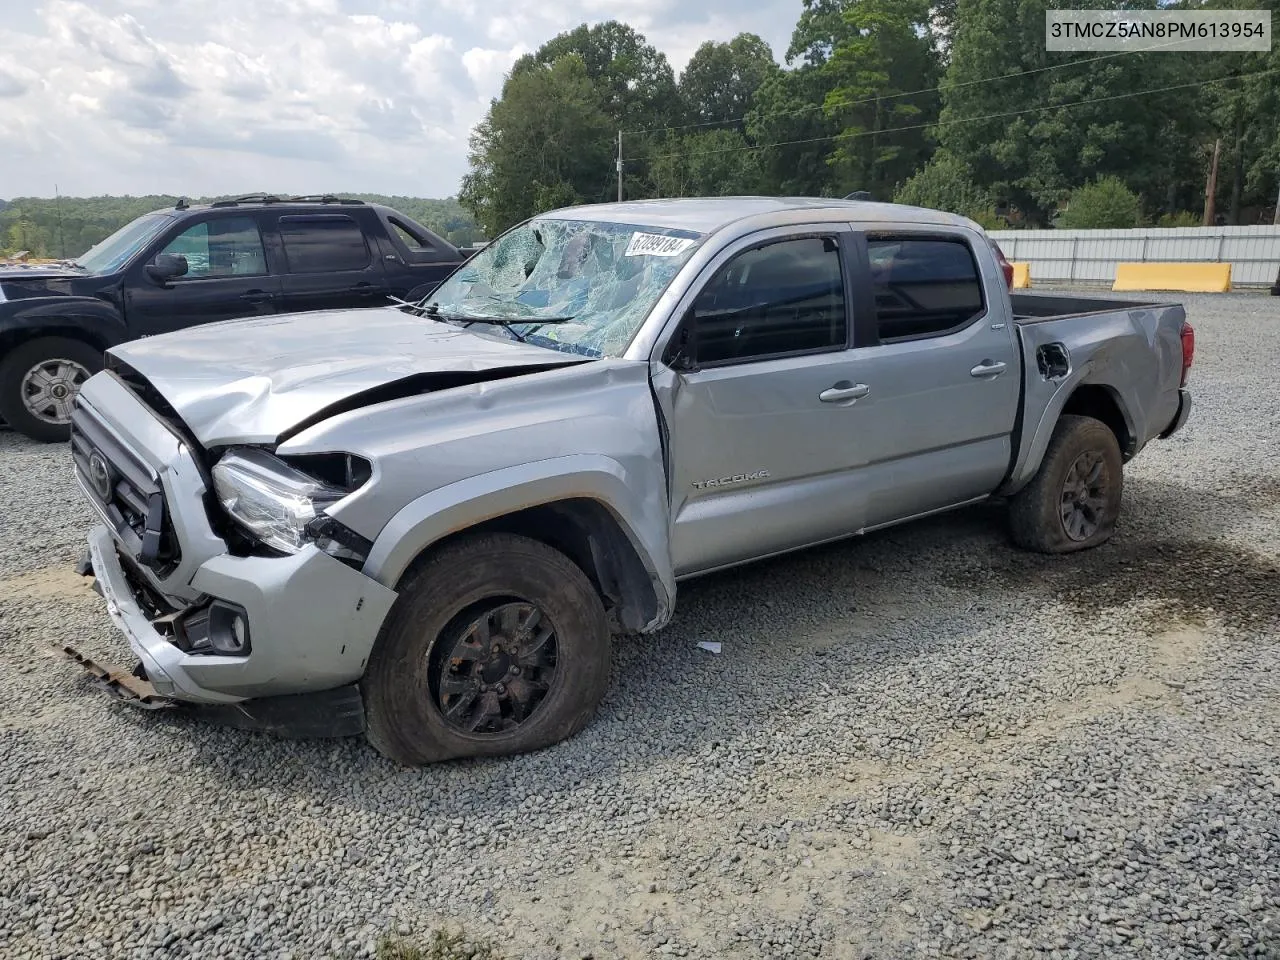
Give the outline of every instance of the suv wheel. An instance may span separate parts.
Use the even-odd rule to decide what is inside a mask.
[[[49,442],[68,440],[70,433],[70,418],[75,397],[83,383],[103,366],[102,352],[82,341],[61,337],[45,337],[24,342],[8,353],[0,363],[0,417],[18,432],[33,439]]]
[[[446,546],[408,576],[376,646],[362,682],[369,740],[382,754],[405,765],[418,765],[454,758],[513,754],[543,748],[573,735],[588,723],[609,686],[610,634],[603,604],[587,576],[566,556],[535,540],[510,534],[482,534]]]

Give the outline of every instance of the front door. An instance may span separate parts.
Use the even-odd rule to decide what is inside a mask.
[[[989,495],[999,484],[1010,464],[1012,435],[1018,408],[1021,368],[1012,321],[1001,306],[1000,278],[983,276],[973,249],[974,237],[960,232],[866,234],[870,279],[854,281],[874,291],[874,319],[855,353],[851,376],[869,387],[850,419],[857,438],[859,461],[858,488],[864,492],[868,527],[888,523]]]
[[[826,224],[808,233],[794,228],[733,246],[710,267],[711,276],[695,297],[676,335],[696,357],[696,369],[688,370],[677,359],[655,366],[655,387],[669,425],[672,520],[671,551],[677,576],[685,576],[856,532],[862,524],[862,501],[850,482],[858,455],[849,423],[862,387],[853,380],[849,301],[839,228]]]
[[[125,312],[131,328],[140,335],[154,335],[209,322],[275,313],[280,305],[280,279],[270,272],[257,217],[242,213],[238,215],[214,214],[195,222],[186,221],[175,235],[161,241],[158,252],[181,255],[187,260],[187,274],[160,284],[146,275],[144,265],[135,266],[136,273],[125,285]]]

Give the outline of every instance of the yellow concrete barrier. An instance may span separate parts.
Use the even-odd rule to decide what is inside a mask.
[[[1116,277],[1113,286],[1113,291],[1229,292],[1231,288],[1231,263],[1188,263],[1172,262],[1162,263],[1152,262],[1148,263],[1121,263],[1117,265]]]
[[[1018,289],[1025,289],[1031,287],[1029,263],[1023,262],[1013,262],[1013,288]]]

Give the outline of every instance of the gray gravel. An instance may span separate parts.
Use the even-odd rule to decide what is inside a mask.
[[[341,957],[365,955],[385,931],[420,937],[445,924],[494,940],[509,957],[1170,957],[1214,955],[1280,957],[1280,382],[1280,298],[1233,295],[1187,299],[1199,336],[1195,412],[1184,435],[1151,447],[1128,469],[1124,521],[1114,543],[1086,555],[1049,561],[1008,547],[998,508],[977,509],[682,587],[678,622],[658,636],[620,644],[612,690],[597,721],[574,740],[538,755],[404,772],[357,740],[299,743],[204,727],[109,702],[44,647],[67,636],[100,653],[120,651],[98,600],[70,571],[89,517],[73,488],[66,453],[0,432],[0,957]],[[722,641],[721,656],[696,649],[700,640]]]

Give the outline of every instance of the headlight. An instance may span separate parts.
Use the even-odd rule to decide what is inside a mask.
[[[313,478],[263,450],[245,448],[226,453],[212,469],[216,497],[230,516],[256,538],[269,547],[295,554],[312,538],[306,528],[323,509],[346,496],[348,491]]]

